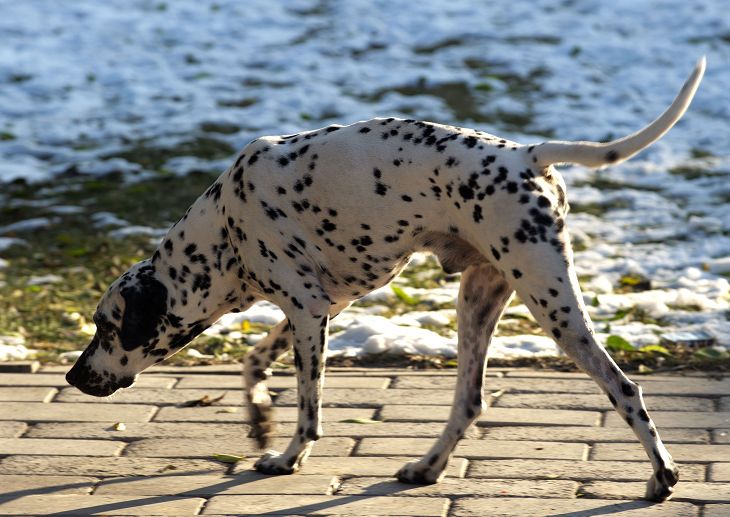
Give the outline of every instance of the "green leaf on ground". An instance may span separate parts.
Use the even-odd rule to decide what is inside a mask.
[[[610,351],[616,352],[621,351],[635,351],[634,347],[627,341],[623,338],[616,335],[612,335],[607,338],[606,344],[606,348]]]
[[[413,306],[419,304],[419,299],[415,297],[409,295],[401,288],[395,285],[390,285],[396,297],[408,305]]]
[[[338,421],[341,423],[367,424],[373,424],[382,423],[382,421],[375,420],[367,418],[349,418],[351,419],[346,419]]]
[[[218,461],[225,463],[234,464],[245,459],[245,457],[236,455],[228,454],[220,454],[218,453],[213,455],[213,458]]]

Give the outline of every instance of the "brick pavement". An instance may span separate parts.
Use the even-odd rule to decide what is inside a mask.
[[[449,409],[455,377],[453,371],[410,371],[403,369],[333,369],[328,373],[324,415],[325,435],[300,475],[270,478],[250,470],[259,453],[248,433],[237,365],[196,367],[161,367],[142,375],[137,386],[111,399],[94,399],[66,386],[62,367],[47,367],[36,373],[0,373],[0,515],[85,514],[124,515],[349,515],[448,516],[507,515],[730,516],[730,376],[636,376],[669,449],[681,464],[681,479],[674,500],[657,506],[639,500],[652,469],[636,440],[592,382],[582,374],[516,369],[490,369],[485,385],[494,394],[491,407],[459,445],[442,484],[423,487],[401,484],[391,476],[401,464],[425,452],[440,432]],[[294,379],[286,372],[275,375],[269,384],[276,397],[279,431],[274,446],[283,446],[296,418]],[[204,397],[225,397],[210,407],[181,407],[183,403]],[[245,457],[236,464],[221,463],[213,457],[217,452]]]

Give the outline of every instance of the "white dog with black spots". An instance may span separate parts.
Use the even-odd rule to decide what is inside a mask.
[[[446,272],[463,272],[458,300],[458,379],[452,409],[444,432],[422,459],[403,465],[396,477],[408,483],[437,483],[458,440],[484,409],[483,382],[488,347],[502,312],[516,291],[547,334],[597,383],[640,440],[655,469],[647,487],[647,499],[660,501],[670,497],[679,472],[644,406],[641,388],[623,373],[595,338],[578,284],[565,220],[568,210],[565,183],[553,166],[564,162],[599,167],[624,161],[661,137],[679,120],[691,102],[706,67],[702,58],[670,107],[645,129],[610,143],[558,142],[522,145],[471,129],[396,118],[377,119],[285,136],[263,137],[248,144],[235,161],[170,230],[152,257],[135,265],[112,284],[95,311],[96,336],[67,375],[68,382],[87,393],[101,397],[132,385],[138,372],[173,355],[225,313],[243,311],[261,299],[277,304],[287,316],[245,358],[244,375],[252,426],[262,448],[267,445],[272,432],[271,401],[265,382],[269,365],[293,346],[298,388],[298,430],[284,452],[267,451],[256,463],[256,470],[271,474],[291,474],[302,467],[315,441],[322,436],[321,405],[329,321],[362,296],[393,281],[416,251],[434,252]]]

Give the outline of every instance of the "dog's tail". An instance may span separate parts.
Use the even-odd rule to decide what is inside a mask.
[[[573,163],[595,168],[627,160],[663,136],[682,117],[692,100],[702,78],[706,64],[706,60],[703,56],[697,63],[693,71],[672,103],[658,118],[644,128],[626,137],[605,143],[581,141],[577,142],[549,141],[535,146],[532,150],[533,162],[541,168],[560,163]]]

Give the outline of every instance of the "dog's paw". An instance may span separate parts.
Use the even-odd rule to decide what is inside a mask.
[[[418,484],[434,484],[440,482],[444,475],[444,470],[436,470],[422,461],[412,461],[407,463],[395,474],[398,480],[405,483]]]
[[[658,502],[666,501],[672,497],[674,491],[673,487],[678,482],[679,476],[678,469],[674,464],[669,468],[664,468],[657,471],[648,482],[645,498],[648,500]]]
[[[287,458],[280,453],[272,450],[273,451],[268,451],[255,463],[254,468],[259,472],[272,475],[281,475],[292,474],[298,471],[300,467],[300,465],[296,457]]]

